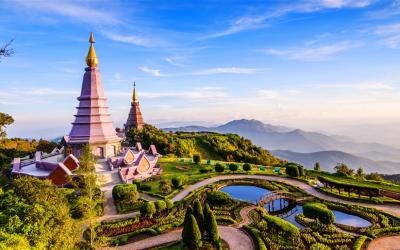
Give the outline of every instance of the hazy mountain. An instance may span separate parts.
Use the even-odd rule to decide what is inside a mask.
[[[379,162],[385,166],[392,168],[398,167],[396,161],[400,162],[400,149],[382,144],[378,143],[361,143],[344,136],[331,136],[315,132],[309,132],[298,129],[292,129],[282,126],[277,126],[266,124],[256,120],[249,120],[243,119],[229,122],[223,125],[214,127],[194,126],[190,126],[175,128],[166,128],[165,131],[179,131],[192,132],[206,131],[224,133],[235,133],[251,140],[255,144],[269,150],[283,150],[301,153],[318,153],[325,152],[322,156],[329,157],[324,161],[328,164],[337,163],[337,154],[333,153],[341,150],[341,153],[346,154],[346,158],[341,157],[349,162],[343,161],[353,167],[353,163],[360,167],[362,161],[372,168]],[[369,160],[369,162],[364,161]]]
[[[285,160],[299,163],[310,169],[314,167],[315,162],[319,162],[322,169],[332,171],[334,166],[338,163],[345,163],[351,167],[355,169],[361,167],[367,172],[378,172],[388,174],[395,174],[400,172],[400,163],[396,162],[373,161],[369,159],[357,156],[343,152],[339,151],[325,151],[309,153],[301,153],[284,150],[276,150],[271,152],[272,154],[280,158]]]

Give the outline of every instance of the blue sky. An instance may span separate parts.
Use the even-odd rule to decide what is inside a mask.
[[[240,118],[254,118],[266,122],[294,127],[356,136],[355,128],[364,124],[370,126],[392,126],[400,124],[400,1],[357,0],[249,1],[66,1],[0,0],[0,44],[14,37],[15,56],[0,61],[0,110],[15,116],[16,123],[7,130],[11,136],[30,137],[52,137],[69,132],[83,75],[90,31],[94,32],[96,41],[95,45],[104,86],[115,125],[121,127],[128,115],[133,79],[137,82],[138,95],[145,120],[152,124],[183,123],[217,124]]]

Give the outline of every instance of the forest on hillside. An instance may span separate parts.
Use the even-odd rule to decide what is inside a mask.
[[[282,161],[260,147],[256,146],[249,140],[235,134],[202,133],[192,132],[185,132],[167,133],[150,125],[145,125],[144,130],[130,130],[127,134],[127,139],[132,146],[139,140],[145,149],[152,144],[155,144],[159,152],[164,155],[169,155],[179,157],[191,157],[195,154],[199,154],[204,159],[224,160],[232,162],[243,162],[266,165],[273,165],[280,164]]]

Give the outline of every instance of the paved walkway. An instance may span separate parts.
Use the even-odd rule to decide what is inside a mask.
[[[218,226],[220,235],[223,240],[228,243],[230,249],[241,250],[251,250],[256,249],[249,235],[243,231],[239,229],[233,227],[225,226]],[[146,249],[160,245],[169,243],[181,240],[181,229],[172,231],[156,236],[134,242],[126,245],[116,247],[113,249],[126,250],[137,250]]]
[[[385,237],[382,237],[374,240],[369,244],[367,249],[370,250],[400,250],[400,236],[389,236]]]

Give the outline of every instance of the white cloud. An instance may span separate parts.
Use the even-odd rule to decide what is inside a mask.
[[[139,67],[140,70],[144,72],[152,75],[158,77],[163,76],[165,75],[161,74],[160,70],[156,69],[152,69],[147,67]]]
[[[252,74],[257,72],[258,70],[255,68],[251,68],[231,67],[218,67],[216,68],[211,68],[194,72],[191,74],[196,75],[203,75],[222,74]]]
[[[338,54],[349,49],[361,46],[360,44],[347,42],[341,42],[339,43],[326,45],[315,47],[310,47],[287,49],[269,49],[263,50],[265,53],[276,56],[286,59],[290,60],[309,61],[320,61],[328,59],[330,57]]]
[[[374,34],[379,35],[377,36],[383,37],[382,43],[386,45],[387,47],[392,48],[398,48],[400,44],[400,23],[394,23],[396,24],[385,25],[379,26],[375,29]]]
[[[150,45],[150,43],[144,39],[136,36],[130,35],[121,35],[110,32],[108,32],[102,31],[102,34],[109,39],[113,41],[131,44],[145,47],[149,47]]]
[[[347,89],[368,90],[374,91],[385,90],[391,90],[394,88],[390,85],[385,83],[379,82],[374,82],[370,83],[366,83],[348,84],[320,84],[310,85],[314,87],[324,88],[328,88]]]
[[[36,10],[42,12],[55,15],[60,15],[75,19],[87,23],[108,23],[113,24],[120,23],[120,21],[112,15],[110,10],[102,10],[96,9],[93,5],[87,6],[81,2],[77,3],[74,3],[70,1],[64,1],[60,0],[54,1],[41,0],[33,1],[18,0],[14,0],[9,3],[14,7],[20,7],[28,9],[30,11]]]
[[[221,31],[210,34],[201,38],[205,39],[221,37],[238,33],[243,31],[264,28],[268,26],[268,21],[283,17],[292,14],[299,13],[304,14],[316,12],[328,9],[351,8],[361,8],[366,7],[370,5],[376,1],[374,0],[304,0],[297,3],[286,5],[278,6],[274,9],[266,12],[260,15],[248,16],[241,17],[230,22],[229,27]]]
[[[114,79],[119,80],[121,79],[121,74],[117,72],[118,73],[114,73],[113,75]]]
[[[145,67],[139,67],[140,70],[151,75],[158,77],[174,77],[178,76],[199,75],[205,75],[226,74],[253,74],[259,72],[259,69],[254,68],[234,67],[222,67],[210,68],[202,70],[195,71],[183,73],[173,74],[162,74],[160,69],[154,69],[147,67],[143,66]]]

